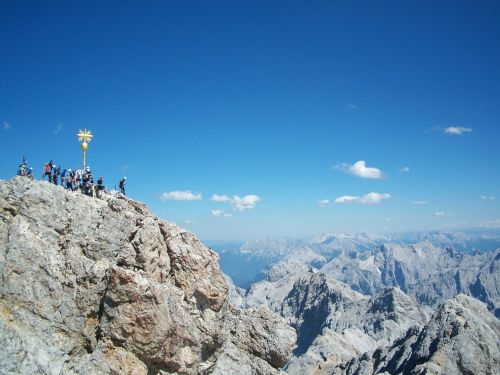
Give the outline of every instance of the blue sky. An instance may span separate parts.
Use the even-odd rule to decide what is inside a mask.
[[[88,127],[94,134],[88,157],[95,174],[102,175],[110,186],[126,174],[129,196],[146,202],[159,216],[175,222],[205,239],[242,239],[272,236],[302,236],[341,231],[396,231],[500,224],[500,3],[496,1],[411,1],[317,1],[313,2],[253,1],[44,2],[7,0],[0,3],[0,178],[11,178],[23,152],[40,177],[43,163],[51,159],[71,169],[79,165],[81,156],[76,136],[78,129]],[[217,193],[219,202],[209,199]]]

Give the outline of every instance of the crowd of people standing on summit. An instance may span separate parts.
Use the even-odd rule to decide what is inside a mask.
[[[44,181],[46,177],[48,182],[61,186],[68,190],[75,191],[80,191],[86,195],[100,197],[102,193],[106,193],[107,189],[103,182],[103,177],[101,176],[95,181],[91,172],[91,168],[87,166],[85,169],[78,169],[74,170],[70,169],[65,169],[60,166],[56,166],[52,159],[49,163],[45,163],[42,178]],[[27,167],[27,162],[24,155],[22,161],[19,165],[17,175],[24,176],[34,179],[33,171],[33,167]],[[121,193],[125,195],[125,189],[126,177],[123,177],[119,182],[119,186]]]

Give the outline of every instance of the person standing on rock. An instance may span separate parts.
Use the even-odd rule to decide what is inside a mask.
[[[100,198],[102,194],[102,192],[106,192],[106,189],[103,183],[103,178],[104,177],[100,176],[97,181],[97,185],[95,185],[95,189],[96,197]]]
[[[57,179],[57,170],[55,165],[51,170],[51,178],[50,182],[55,183],[57,182],[55,182]]]
[[[53,172],[53,183],[56,185],[58,185],[58,179],[61,172],[61,167],[54,166],[52,170]]]
[[[19,166],[18,170],[17,175],[21,176],[25,176],[27,171],[27,162],[25,156],[23,155],[22,161],[19,165]]]
[[[126,195],[125,190],[125,185],[127,177],[123,177],[119,182],[119,187],[122,194]]]
[[[83,171],[81,177],[81,190],[84,194],[86,192],[87,182],[89,181],[89,177],[86,171]]]
[[[65,185],[64,184],[67,171],[68,170],[64,169],[63,170],[60,177],[61,178],[60,183],[61,181],[61,186]]]
[[[27,177],[33,180],[34,179],[33,172],[33,168],[31,167],[27,169],[26,174]]]
[[[67,190],[73,190],[73,179],[71,171],[71,169],[70,168],[65,179],[66,187]]]
[[[82,175],[83,173],[81,169],[77,169],[75,174],[74,183],[74,189],[72,190],[77,190],[82,188],[81,183],[82,185]]]
[[[44,179],[46,175],[48,180],[50,183],[51,181],[51,167],[49,163],[46,163],[44,166],[44,174],[42,179]]]

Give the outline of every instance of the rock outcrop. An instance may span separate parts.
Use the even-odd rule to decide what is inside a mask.
[[[388,289],[369,298],[352,291],[346,284],[330,279],[322,273],[317,273],[308,279],[299,280],[284,302],[285,306],[304,306],[295,310],[291,325],[297,328],[298,336],[298,349],[286,368],[289,374],[329,374],[341,362],[391,344],[402,336],[410,327],[421,327],[428,321],[428,313],[417,305],[415,301],[396,288]],[[294,303],[298,296],[303,303]]]
[[[415,301],[397,288],[389,288],[369,298],[353,290],[347,285],[321,272],[317,272],[296,260],[288,260],[273,267],[265,280],[253,285],[244,299],[243,305],[254,307],[263,305],[280,314],[297,330],[298,338],[294,356],[285,367],[288,374],[330,374],[339,364],[393,343],[406,333],[409,328],[414,327],[421,328],[429,320],[430,313],[427,309],[419,307]]]
[[[370,374],[448,374],[452,375],[469,374],[500,374],[500,321],[488,312],[485,305],[478,300],[465,295],[459,295],[439,305],[429,322],[422,329],[414,328],[409,329],[406,335],[389,347],[378,349],[371,356],[367,353],[361,357],[353,359],[345,365],[338,366],[332,373],[337,374],[359,375]]]
[[[0,324],[0,372],[7,374],[154,374],[166,373],[187,374],[278,374],[289,358],[295,343],[295,332],[281,318],[264,308],[240,310],[229,303],[227,284],[219,268],[217,254],[205,247],[191,234],[168,222],[157,220],[145,205],[118,194],[108,194],[102,199],[91,198],[44,182],[37,182],[21,177],[0,182]]]

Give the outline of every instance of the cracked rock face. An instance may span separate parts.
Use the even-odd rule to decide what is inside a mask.
[[[281,278],[270,278],[253,285],[243,301],[243,305],[257,306],[265,303],[273,310],[280,313],[297,330],[298,338],[294,355],[286,365],[285,369],[288,374],[343,375],[399,374],[500,374],[500,339],[499,320],[488,311],[485,304],[471,297],[459,295],[441,304],[433,313],[429,307],[418,305],[415,300],[397,288],[387,288],[369,297],[354,291],[347,285],[326,274],[295,266],[295,261],[277,268],[287,271],[281,273]],[[271,296],[270,301],[264,296]]]
[[[333,374],[448,374],[452,375],[469,374],[500,374],[500,321],[487,311],[486,305],[474,298],[461,294],[438,306],[430,320],[422,329],[415,328],[409,329],[405,336],[388,347],[378,349],[371,355],[367,353],[362,357],[353,359],[346,364],[338,367]]]
[[[296,273],[291,272],[282,279],[270,282],[266,280],[254,285],[246,297],[246,303],[254,303],[263,300],[261,291],[274,290],[271,296],[278,299],[268,301],[268,306],[283,315],[298,332],[297,346],[293,357],[285,367],[288,374],[331,374],[343,362],[392,343],[405,333],[411,327],[421,327],[428,321],[428,316],[412,299],[396,288],[387,289],[369,298],[354,291],[345,284],[331,278],[323,273],[305,272],[298,267]]]
[[[0,182],[0,307],[0,372],[8,374],[147,374],[166,373],[189,374],[228,373],[251,374],[278,374],[291,355],[295,340],[295,332],[280,318],[266,309],[238,310],[228,302],[228,286],[218,266],[218,256],[199,242],[195,237],[171,223],[158,220],[143,204],[118,195],[107,195],[102,199],[91,198],[44,182],[35,182],[21,177]]]

